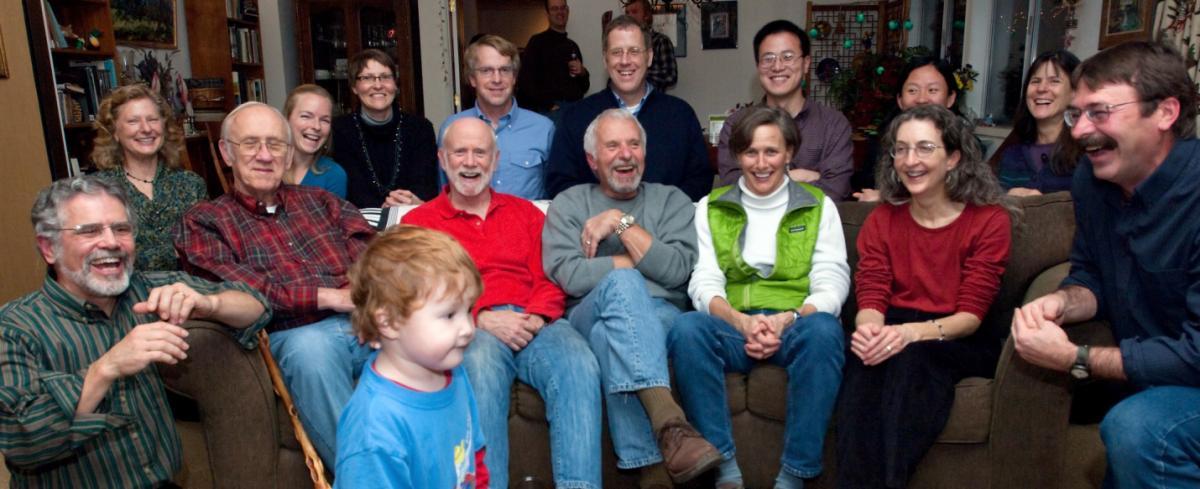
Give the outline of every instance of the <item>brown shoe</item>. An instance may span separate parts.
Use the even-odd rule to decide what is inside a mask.
[[[682,420],[673,420],[664,425],[657,435],[658,443],[664,459],[663,463],[672,480],[678,484],[684,483],[719,465],[722,459],[721,455],[714,446],[704,439],[690,424]]]

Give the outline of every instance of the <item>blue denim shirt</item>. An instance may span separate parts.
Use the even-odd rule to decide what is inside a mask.
[[[494,191],[513,195],[529,200],[546,199],[545,184],[545,167],[554,133],[554,125],[547,117],[519,107],[514,98],[511,110],[499,119],[495,132],[500,154],[490,185]],[[450,116],[438,131],[438,144],[440,149],[444,130],[454,121],[463,117],[475,117],[492,124],[477,106]],[[439,180],[442,186],[447,181],[443,170],[439,169]]]
[[[1200,386],[1200,214],[1200,140],[1178,140],[1164,162],[1126,199],[1117,185],[1094,178],[1091,160],[1085,159],[1076,170],[1072,187],[1077,225],[1071,257],[1071,272],[1062,285],[1078,285],[1091,289],[1098,301],[1098,318],[1108,320],[1120,348],[1126,376],[1135,384],[1144,387],[1163,385]]]

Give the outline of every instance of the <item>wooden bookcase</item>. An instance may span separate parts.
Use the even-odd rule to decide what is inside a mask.
[[[300,77],[303,83],[316,83],[329,91],[334,99],[335,115],[349,111],[356,107],[357,101],[350,88],[353,83],[352,76],[345,68],[349,58],[363,49],[374,48],[388,52],[395,60],[399,68],[397,83],[397,101],[405,111],[423,115],[423,102],[418,42],[416,0],[295,0],[297,41],[300,64]]]
[[[255,100],[266,102],[261,47],[261,33],[256,11],[252,14],[245,11],[244,5],[257,5],[253,0],[184,0],[188,33],[192,78],[220,78],[224,80],[224,112],[230,111],[240,102]],[[256,81],[260,88],[256,94],[252,86]],[[235,58],[235,52],[243,55]],[[241,49],[234,50],[240,45]]]
[[[109,0],[24,0],[32,53],[48,153],[53,178],[65,178],[72,170],[71,158],[77,162],[81,170],[91,169],[90,155],[95,132],[91,123],[99,103],[110,90],[116,87],[119,76]],[[56,44],[61,34],[60,26],[69,26],[75,34],[85,37],[94,30],[100,31],[99,46],[79,47],[73,44],[66,47]],[[83,91],[73,96],[60,94],[69,83],[74,89]]]

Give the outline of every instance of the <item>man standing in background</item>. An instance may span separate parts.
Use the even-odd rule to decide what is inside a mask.
[[[524,54],[526,69],[521,70],[518,81],[519,99],[523,106],[543,114],[557,109],[562,103],[577,101],[586,94],[590,86],[589,74],[583,64],[581,51],[576,43],[567,36],[566,29],[570,10],[566,0],[544,0],[550,27],[546,31],[536,34],[529,39]]]

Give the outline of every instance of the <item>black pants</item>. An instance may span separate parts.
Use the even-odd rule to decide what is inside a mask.
[[[838,488],[904,488],[919,462],[945,427],[954,398],[955,384],[964,378],[974,376],[993,377],[1000,347],[980,344],[967,338],[947,341],[923,341],[910,344],[902,351],[879,365],[868,367],[853,353],[847,353],[842,387],[837,412]],[[912,311],[890,311],[887,316],[887,325],[931,319],[933,315]]]

